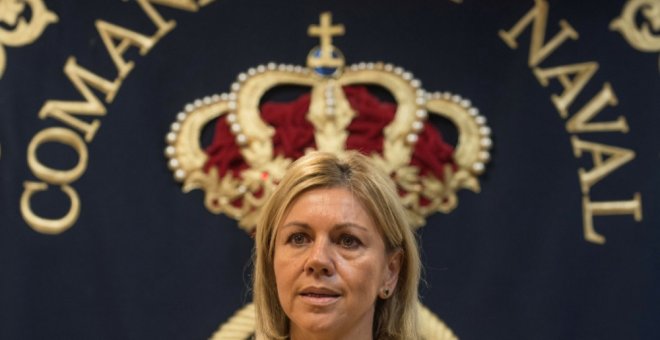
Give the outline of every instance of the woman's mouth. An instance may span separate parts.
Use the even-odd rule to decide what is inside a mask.
[[[303,290],[299,295],[304,301],[310,304],[317,305],[328,305],[333,303],[338,300],[342,295],[329,289],[312,288]]]

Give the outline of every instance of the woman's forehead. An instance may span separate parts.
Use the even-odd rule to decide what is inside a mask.
[[[349,218],[353,218],[360,217],[368,219],[372,218],[365,206],[357,196],[351,191],[344,187],[331,187],[329,188],[316,188],[303,192],[290,202],[283,215],[280,224],[292,216],[337,215],[338,212],[342,217]]]

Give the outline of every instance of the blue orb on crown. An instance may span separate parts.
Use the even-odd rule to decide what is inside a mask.
[[[344,57],[340,50],[334,46],[330,46],[329,58],[323,58],[323,50],[319,45],[318,47],[313,48],[308,55],[308,66],[313,69],[316,74],[325,77],[330,77],[339,75],[341,73],[341,69],[344,64]]]

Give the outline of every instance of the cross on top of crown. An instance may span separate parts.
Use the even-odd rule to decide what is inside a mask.
[[[310,25],[308,29],[308,35],[314,37],[319,37],[321,43],[320,47],[313,49],[308,57],[308,66],[314,68],[326,68],[325,72],[329,71],[328,68],[332,69],[332,74],[338,68],[344,65],[343,57],[338,49],[332,45],[332,37],[343,35],[345,31],[343,24],[333,25],[332,22],[332,14],[329,12],[325,12],[320,15],[320,25]],[[320,73],[326,75],[322,70],[316,70]]]

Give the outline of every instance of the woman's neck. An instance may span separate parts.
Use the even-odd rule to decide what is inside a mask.
[[[290,332],[289,340],[335,340],[340,339],[363,340],[373,340],[372,330],[369,326],[368,330],[363,327],[359,327],[340,332],[326,332],[322,333],[314,332],[310,332],[292,325]]]

